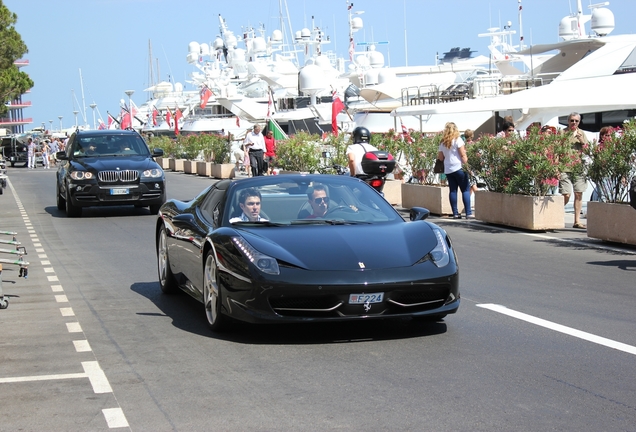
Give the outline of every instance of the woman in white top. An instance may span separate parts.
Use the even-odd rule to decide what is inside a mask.
[[[470,198],[470,184],[468,175],[462,168],[462,164],[467,164],[467,158],[464,141],[460,138],[460,134],[454,122],[446,123],[438,153],[438,159],[444,160],[444,172],[447,178],[449,187],[449,197],[454,219],[461,219],[461,215],[458,210],[457,203],[457,188],[459,187],[462,193],[462,197],[467,219],[473,219]]]

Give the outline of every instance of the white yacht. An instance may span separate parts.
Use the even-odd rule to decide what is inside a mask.
[[[582,114],[582,128],[589,132],[597,132],[602,126],[617,125],[636,114],[636,100],[632,91],[636,86],[636,34],[610,35],[614,28],[614,16],[605,4],[592,6],[591,15],[583,15],[580,0],[577,13],[562,19],[559,26],[559,33],[563,41],[554,44],[536,45],[516,53],[529,59],[538,58],[538,64],[525,74],[518,71],[505,75],[497,82],[497,93],[489,97],[481,95],[454,102],[442,104],[424,104],[398,107],[391,114],[396,121],[408,119],[414,129],[425,131],[440,131],[446,121],[454,121],[461,130],[469,128],[478,132],[495,133],[502,118],[511,115],[518,130],[524,130],[535,122],[552,125],[565,125],[568,114],[575,111]],[[591,24],[592,35],[587,36],[584,32],[586,22]]]

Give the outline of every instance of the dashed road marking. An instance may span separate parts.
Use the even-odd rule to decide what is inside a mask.
[[[66,308],[60,308],[60,313],[61,311],[62,316],[68,317],[69,316],[75,316],[75,314],[72,308],[70,307]]]
[[[73,343],[77,352],[91,352],[92,350],[87,340],[74,340]]]
[[[107,423],[110,428],[114,428],[129,427],[127,420],[121,408],[112,408],[110,409],[103,409],[102,411]]]

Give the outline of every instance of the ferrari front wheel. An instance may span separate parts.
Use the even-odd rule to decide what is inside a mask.
[[[206,316],[210,329],[214,331],[218,331],[222,328],[225,321],[221,313],[222,295],[218,279],[218,270],[213,252],[211,249],[206,256],[203,272],[203,299]]]

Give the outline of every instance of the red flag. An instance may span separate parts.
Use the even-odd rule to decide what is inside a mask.
[[[182,118],[182,114],[179,108],[177,106],[175,112],[174,116],[175,124],[174,128],[175,134],[176,135],[180,134],[179,133],[178,121]]]
[[[271,88],[268,88],[268,104],[267,119],[270,119],[272,114],[273,114],[273,98],[271,90]]]
[[[113,122],[113,118],[109,113],[108,116],[108,129],[112,129],[111,128]]]
[[[169,127],[171,127],[172,114],[168,107],[166,110],[166,112],[165,119],[168,126]]]
[[[338,136],[337,116],[342,110],[345,106],[337,94],[335,90],[332,93],[332,133],[336,136]]]
[[[240,119],[237,115],[236,120],[236,126],[239,127],[240,127]]]
[[[401,118],[400,117],[400,122],[402,131],[402,135],[404,140],[409,143],[412,143],[413,141],[412,136],[411,138],[410,134],[407,129],[403,123]]]
[[[130,113],[128,112],[124,112],[121,118],[120,129],[124,130],[129,128],[132,126],[131,117]]]
[[[156,126],[157,126],[157,119],[156,119],[158,114],[158,110],[155,108],[154,108],[152,113],[152,117],[153,125]]]
[[[213,92],[206,86],[205,86],[201,89],[200,96],[201,101],[200,104],[200,108],[203,109],[205,108],[207,104],[209,99],[213,94]]]

